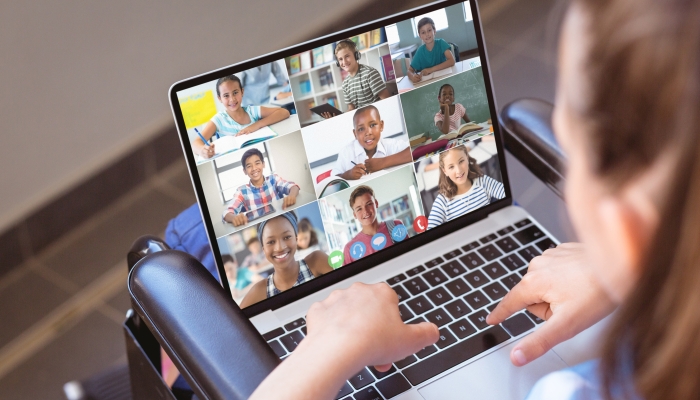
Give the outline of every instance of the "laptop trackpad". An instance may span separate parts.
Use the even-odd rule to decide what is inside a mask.
[[[511,364],[509,356],[511,350],[517,342],[515,342],[452,373],[420,389],[419,392],[426,400],[473,399],[487,400],[522,399],[527,395],[538,379],[551,372],[563,369],[567,366],[556,354],[550,351],[540,358],[524,367],[517,368]]]

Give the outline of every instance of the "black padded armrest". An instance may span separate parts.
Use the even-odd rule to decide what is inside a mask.
[[[553,110],[553,104],[537,99],[519,99],[508,104],[503,108],[499,116],[499,122],[503,129],[506,148],[536,176],[550,187],[560,196],[562,195],[566,159],[554,136],[551,122]]]
[[[129,276],[128,286],[134,309],[146,324],[195,392],[201,399],[247,399],[259,384],[279,363],[279,359],[236,305],[230,296],[198,261],[188,254],[173,250],[164,250],[146,257],[135,265]]]

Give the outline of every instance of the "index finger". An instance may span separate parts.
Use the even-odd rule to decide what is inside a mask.
[[[530,281],[522,280],[509,292],[503,298],[497,306],[487,317],[487,323],[493,325],[500,323],[515,313],[525,308],[530,305],[543,302],[541,293],[531,286]]]

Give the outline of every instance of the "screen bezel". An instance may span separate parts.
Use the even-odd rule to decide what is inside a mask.
[[[480,58],[497,147],[499,166],[505,192],[505,197],[486,206],[395,245],[350,264],[351,268],[343,267],[265,300],[240,310],[249,318],[269,310],[278,309],[318,291],[431,242],[485,218],[491,213],[508,206],[512,204],[512,195],[507,173],[502,134],[497,118],[497,108],[483,35],[477,1],[470,1],[478,52]],[[456,0],[446,0],[428,4],[312,40],[187,79],[173,84],[169,91],[169,100],[190,174],[192,179],[200,210],[219,275],[219,282],[229,294],[230,289],[223,265],[222,259],[212,222],[208,217],[207,206],[195,158],[188,139],[187,132],[177,96],[177,92],[229,75],[281,59],[378,28],[395,23],[429,12],[464,2]]]

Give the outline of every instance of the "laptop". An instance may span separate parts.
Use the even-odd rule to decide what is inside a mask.
[[[490,399],[523,398],[535,382],[545,374],[571,365],[593,355],[589,338],[559,346],[524,368],[512,367],[508,356],[515,343],[544,322],[524,310],[497,326],[488,326],[484,319],[506,293],[524,277],[530,260],[559,242],[531,216],[513,203],[500,128],[497,123],[497,110],[477,2],[440,1],[175,83],[169,91],[171,105],[218,270],[220,281],[280,359],[287,358],[306,335],[305,316],[310,305],[355,282],[388,282],[400,298],[399,311],[405,323],[431,321],[440,327],[440,341],[404,359],[382,374],[369,366],[348,379],[335,397],[339,399]],[[261,129],[272,130],[271,137],[219,156],[207,151],[222,137],[249,134]],[[458,141],[440,140],[442,123],[459,126],[469,121],[481,126],[480,136]],[[326,103],[343,113],[324,119],[312,111]],[[409,76],[431,67],[446,72],[427,80]],[[426,41],[435,52],[422,43],[418,24],[430,27]],[[335,190],[323,190],[330,180],[342,182]],[[450,103],[450,116],[441,111],[440,103]],[[421,146],[412,149],[410,142],[422,136]]]

